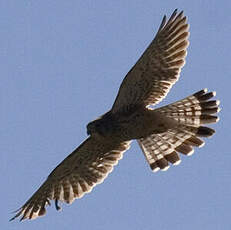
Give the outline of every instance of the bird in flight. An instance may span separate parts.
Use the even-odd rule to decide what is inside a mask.
[[[181,162],[179,154],[191,155],[195,147],[201,147],[205,142],[200,138],[214,135],[215,130],[202,125],[219,121],[215,115],[219,110],[219,100],[212,100],[216,92],[208,92],[204,89],[174,103],[155,109],[149,106],[155,105],[165,98],[174,83],[178,80],[181,69],[184,65],[187,52],[189,32],[189,26],[183,12],[178,13],[176,9],[168,19],[164,16],[156,36],[134,66],[127,74],[120,86],[119,91],[111,110],[87,125],[87,133],[89,137],[56,167],[41,186],[23,206],[17,210],[15,215],[11,220],[21,216],[21,220],[28,219],[33,219],[46,214],[46,206],[50,205],[50,201],[54,200],[56,209],[60,209],[58,201],[69,203],[91,191],[93,187],[103,181],[122,157],[124,152],[129,149],[132,140],[136,139],[153,173],[159,170],[167,170],[170,164],[176,165]]]

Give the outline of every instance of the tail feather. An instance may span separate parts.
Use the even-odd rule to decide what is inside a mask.
[[[191,136],[191,137],[186,140],[185,139],[185,144],[190,145],[194,147],[202,147],[204,145],[204,141],[203,141],[199,138],[198,138],[195,136]]]
[[[153,134],[148,137],[139,139],[138,142],[150,166],[153,171],[161,170],[165,170],[169,168],[168,162],[176,165],[181,162],[178,152],[187,155],[191,155],[194,151],[193,147],[201,147],[204,145],[204,141],[199,138],[202,137],[209,137],[216,133],[214,129],[200,125],[205,124],[215,123],[220,119],[214,115],[220,111],[219,106],[220,102],[217,100],[209,100],[216,95],[215,92],[211,92],[207,93],[207,89],[204,89],[186,98],[166,106],[160,108],[155,110],[163,114],[163,116],[169,117],[177,121],[178,126],[173,129],[170,129],[163,133],[157,134]]]
[[[207,93],[207,89],[204,89],[184,99],[163,107],[162,107],[156,110],[167,117],[175,118],[173,119],[177,120],[180,124],[183,124],[197,127],[202,124],[216,123],[219,119],[217,116],[211,115],[217,113],[220,111],[219,107],[220,102],[217,100],[207,101],[216,95],[216,93],[215,92],[211,92]]]

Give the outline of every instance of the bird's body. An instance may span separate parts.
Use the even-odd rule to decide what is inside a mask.
[[[111,138],[116,139],[119,141],[128,141],[132,139],[137,139],[144,138],[152,134],[163,133],[169,128],[173,128],[178,125],[174,119],[166,117],[163,120],[163,115],[157,111],[149,108],[137,107],[127,111],[123,114],[119,113],[111,113],[110,111],[96,120],[88,124],[88,133],[92,135],[101,136],[107,138]]]
[[[179,153],[189,155],[193,153],[194,147],[201,147],[205,142],[200,138],[212,136],[215,131],[208,127],[202,126],[203,124],[214,123],[218,121],[218,117],[214,116],[219,110],[219,101],[213,100],[209,100],[215,96],[215,92],[209,92],[205,89],[191,95],[183,99],[163,107],[152,109],[151,105],[155,105],[161,101],[167,94],[174,83],[178,80],[181,69],[184,65],[187,52],[189,32],[186,18],[181,11],[178,15],[176,9],[167,22],[165,15],[154,39],[137,62],[124,78],[115,101],[110,111],[107,112],[96,120],[89,123],[87,127],[88,138],[58,165],[50,174],[47,179],[28,201],[18,210],[16,215],[11,220],[21,216],[21,220],[26,219],[33,219],[45,214],[46,210],[45,207],[50,204],[51,199],[55,201],[56,208],[60,209],[58,205],[58,201],[70,203],[75,199],[81,197],[92,190],[94,186],[102,182],[107,176],[122,157],[124,152],[129,149],[132,139],[137,141],[151,169],[155,172],[159,170],[167,170],[170,164],[176,165],[180,163],[180,157]]]

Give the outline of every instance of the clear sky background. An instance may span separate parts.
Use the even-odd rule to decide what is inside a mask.
[[[149,230],[153,229],[174,230],[216,229],[229,230],[231,225],[231,176],[230,127],[231,105],[230,101],[231,81],[231,54],[230,50],[231,30],[230,1],[205,0],[199,1],[171,0],[173,1],[135,0],[129,1],[123,0],[111,1],[105,0],[93,1],[67,0],[44,1],[26,0],[15,1],[9,0],[0,0],[0,109],[0,145],[1,215],[1,229],[33,230],[90,229],[98,230],[119,229]],[[87,137],[86,124],[111,108],[121,82],[125,75],[136,61],[153,38],[164,14],[170,15],[175,8],[186,11],[190,25],[190,46],[188,50],[187,62],[182,72],[180,80],[172,89],[168,96],[161,105],[175,101],[206,87],[217,92],[217,97],[221,102],[220,122],[213,126],[217,132],[211,139],[206,140],[206,144],[203,148],[195,150],[195,154],[190,157],[183,157],[180,166],[170,168],[167,172],[152,173],[139,148],[135,142],[103,184],[99,185],[89,194],[69,205],[63,204],[61,213],[56,211],[53,202],[46,215],[33,221],[7,222],[12,216],[11,212],[20,207],[35,191],[57,164],[61,161]]]

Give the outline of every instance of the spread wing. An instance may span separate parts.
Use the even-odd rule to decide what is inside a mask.
[[[167,94],[174,83],[178,80],[181,69],[185,63],[186,49],[189,43],[188,38],[189,34],[188,30],[189,26],[186,21],[186,17],[183,15],[183,11],[178,14],[176,9],[167,22],[165,15],[159,29],[154,39],[137,62],[125,77],[121,85],[116,99],[112,108],[112,112],[115,113],[121,110],[125,110],[131,106],[142,105],[147,106],[152,104],[153,105],[159,103]]]
[[[86,140],[54,169],[48,177],[47,179],[28,201],[18,210],[16,215],[11,220],[21,216],[21,220],[26,219],[33,219],[38,217],[44,215],[46,211],[45,207],[50,204],[50,200],[55,200],[56,210],[61,209],[58,205],[59,200],[70,204],[74,199],[82,197],[86,193],[90,192],[95,185],[101,183],[109,173],[113,170],[113,166],[117,164],[118,160],[122,158],[122,153],[129,148],[129,142],[125,142],[116,144],[111,141],[107,141],[90,137]]]

